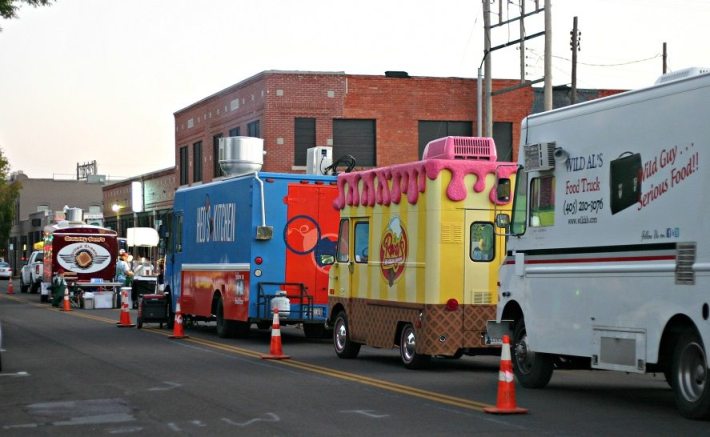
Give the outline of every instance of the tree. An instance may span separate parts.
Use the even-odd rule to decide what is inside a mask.
[[[23,2],[31,5],[35,7],[48,5],[53,0],[0,0],[0,16],[5,19],[11,19],[17,17],[18,3]]]
[[[10,181],[8,177],[9,169],[9,162],[0,148],[0,253],[4,253],[7,247],[8,239],[14,220],[16,201],[20,191],[21,185],[18,181]]]

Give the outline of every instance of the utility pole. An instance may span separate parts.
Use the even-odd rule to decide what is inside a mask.
[[[665,41],[663,44],[663,50],[662,58],[663,62],[662,67],[662,73],[665,74],[667,73],[667,44]]]
[[[578,18],[576,15],[573,19],[573,28],[571,32],[571,40],[570,44],[572,52],[572,70],[571,87],[570,104],[576,104],[577,77],[577,53],[580,49],[579,48],[579,36],[581,35],[578,31]]]
[[[485,121],[484,125],[483,136],[487,137],[492,136],[492,97],[491,93],[492,89],[492,81],[491,77],[492,73],[492,68],[490,50],[491,52],[490,33],[490,2],[487,0],[483,0],[484,35],[484,55],[485,69],[484,74],[485,86]]]
[[[505,93],[529,86],[535,83],[541,82],[545,79],[525,80],[525,48],[524,41],[545,35],[549,30],[543,31],[528,35],[525,30],[523,19],[543,11],[539,6],[538,0],[535,1],[535,10],[529,13],[525,12],[524,0],[521,3],[521,16],[502,20],[502,0],[499,4],[499,19],[497,24],[491,25],[490,17],[492,0],[482,0],[484,25],[484,56],[478,69],[477,106],[478,136],[493,136],[492,96]],[[521,79],[519,84],[492,92],[492,52],[516,44],[520,44]],[[491,48],[491,28],[503,26],[516,21],[520,19],[520,35],[519,39],[506,42]],[[551,43],[546,39],[546,54],[549,49],[551,55]],[[551,60],[545,65],[546,73],[551,69]],[[481,67],[485,61],[485,78],[482,77]],[[549,16],[545,10],[545,19],[549,21]],[[549,98],[551,104],[551,84],[550,86]],[[545,26],[548,30],[551,26],[546,22]],[[482,108],[482,102],[485,102],[485,108]],[[485,113],[485,125],[483,125],[484,115]],[[486,83],[481,86],[482,80]],[[551,0],[545,0],[547,4]]]
[[[552,37],[551,14],[551,0],[544,0],[544,7],[545,44],[544,53],[544,110],[547,111],[553,109],[552,100]]]

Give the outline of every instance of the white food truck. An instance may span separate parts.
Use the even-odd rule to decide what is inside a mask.
[[[710,389],[707,354],[710,335],[710,170],[703,163],[710,155],[710,70],[692,69],[661,77],[654,86],[530,116],[523,121],[518,173],[506,258],[501,267],[497,320],[488,323],[489,340],[496,344],[504,333],[511,333],[514,371],[522,387],[541,388],[548,384],[554,368],[590,368],[636,373],[663,373],[674,392],[680,414],[691,419],[710,417]],[[498,216],[500,226],[507,224],[504,216]]]

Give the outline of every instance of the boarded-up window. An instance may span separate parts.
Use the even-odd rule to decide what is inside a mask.
[[[337,119],[333,121],[333,157],[334,161],[346,155],[352,155],[356,160],[357,167],[371,167],[376,166],[376,141],[375,120],[369,119]]]
[[[301,166],[305,166],[307,162],[307,149],[311,148],[316,146],[316,118],[295,118],[294,129],[295,142],[294,159],[294,165]]]

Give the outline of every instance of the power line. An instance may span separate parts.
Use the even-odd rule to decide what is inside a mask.
[[[601,67],[614,67],[627,65],[644,62],[651,60],[656,59],[662,56],[662,53],[658,53],[653,56],[647,58],[636,60],[619,63],[609,64],[599,64],[579,62],[577,63],[586,66]],[[570,62],[571,59],[562,56],[554,55],[551,57],[558,59]],[[542,56],[534,50],[535,49],[530,48],[529,51],[538,56]]]

